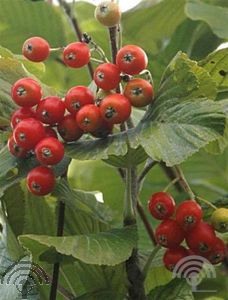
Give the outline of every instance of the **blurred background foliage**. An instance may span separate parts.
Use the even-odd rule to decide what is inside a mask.
[[[228,0],[165,0],[161,1],[145,0],[132,9],[124,13],[122,19],[123,43],[137,44],[144,48],[149,58],[149,68],[152,73],[156,88],[165,68],[177,51],[181,50],[187,53],[193,60],[201,60],[220,45],[228,40]],[[20,55],[23,42],[31,36],[41,36],[49,41],[52,48],[63,46],[70,42],[76,41],[75,34],[63,10],[58,6],[51,5],[51,1],[11,0],[0,0],[0,46],[8,49],[16,55]],[[71,186],[81,190],[102,192],[105,204],[113,210],[113,222],[116,226],[121,224],[122,216],[122,202],[124,190],[123,184],[116,169],[102,161],[82,161],[72,160],[69,171],[69,178]],[[183,169],[192,188],[196,193],[211,201],[223,198],[228,195],[228,150],[227,147],[221,155],[214,156],[203,150],[194,155],[183,164]],[[24,61],[22,57],[17,56],[29,71],[34,74],[45,84],[54,88],[57,93],[64,93],[73,86],[83,84],[88,85],[91,80],[88,74],[87,68],[76,70],[68,68],[61,63],[61,55],[57,53],[52,53],[50,59],[44,64],[35,65]],[[31,196],[27,195],[24,201],[21,201],[20,193],[24,194],[23,185],[14,185],[7,193],[15,194],[15,189],[26,219],[26,233],[34,232],[52,234],[53,230],[54,209],[55,199],[47,198],[44,203],[42,199],[31,201]],[[108,31],[99,24],[94,18],[94,5],[81,1],[75,1],[73,9],[82,30],[87,32],[105,51],[110,58],[108,38]],[[149,197],[152,193],[163,189],[169,181],[169,179],[158,164],[146,178],[141,195],[141,200],[145,208]],[[204,281],[205,288],[209,285],[216,288],[218,298],[210,298],[211,294],[195,294],[195,299],[228,299],[227,269],[219,266],[217,273],[217,278],[212,281]],[[61,272],[70,275],[75,267],[81,279],[73,279],[69,276],[63,276],[61,283],[65,286],[81,286],[80,292],[87,291],[85,282],[81,283],[87,266],[78,262],[77,266],[64,265]],[[147,284],[149,290],[155,286],[155,272],[157,277],[157,281],[165,283],[170,280],[162,266],[150,274]],[[140,249],[146,251],[151,250],[151,243],[139,219]],[[31,205],[35,206],[40,213],[40,218],[44,217],[42,222],[33,220]],[[186,198],[186,194],[179,194],[173,187],[172,194],[178,201]],[[95,281],[99,271],[94,266],[93,273],[90,268],[90,279]],[[16,235],[21,234],[22,230],[15,222],[14,230]],[[46,287],[42,287],[42,299],[46,299],[47,292]],[[24,216],[18,214],[18,222]],[[100,282],[103,275],[99,274]],[[4,71],[0,67],[0,74]],[[18,75],[22,72],[18,68]],[[0,77],[0,90],[2,80]],[[143,169],[141,164],[138,169]],[[47,89],[47,93],[53,91]],[[7,205],[13,205],[9,201]],[[121,271],[121,266],[117,273]]]

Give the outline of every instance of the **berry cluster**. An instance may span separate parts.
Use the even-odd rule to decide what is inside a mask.
[[[54,96],[43,97],[40,84],[32,78],[22,78],[13,84],[11,92],[12,99],[20,108],[14,112],[11,118],[13,133],[8,142],[9,151],[16,157],[25,158],[33,154],[42,166],[36,168],[28,174],[27,183],[29,190],[36,195],[44,195],[52,191],[55,183],[55,176],[50,167],[60,162],[64,155],[64,147],[58,136],[62,137],[65,142],[77,141],[85,133],[90,133],[93,137],[103,138],[112,133],[113,126],[124,122],[130,117],[132,106],[141,107],[147,105],[153,100],[153,87],[149,82],[141,78],[130,79],[130,75],[137,75],[147,67],[147,56],[141,48],[134,45],[128,45],[119,50],[116,60],[116,64],[108,63],[101,63],[94,72],[94,80],[98,88],[96,97],[87,86],[74,86],[66,94],[64,99]],[[91,54],[88,45],[84,42],[76,42],[70,44],[63,49],[63,61],[71,68],[80,68],[89,63]],[[47,41],[39,37],[32,37],[23,43],[22,54],[28,59],[34,62],[41,62],[48,58],[51,49]],[[122,94],[114,92],[118,89],[121,79],[127,74],[128,81]]]
[[[165,192],[158,192],[153,194],[148,204],[149,210],[153,217],[162,221],[156,229],[155,235],[156,237],[157,243],[166,248],[168,248],[164,254],[163,261],[166,268],[171,271],[173,270],[175,266],[181,259],[190,255],[199,255],[205,257],[213,264],[217,264],[224,260],[226,249],[224,242],[220,238],[216,237],[215,228],[211,225],[203,221],[203,212],[201,207],[195,200],[187,200],[180,203],[177,207],[172,196]],[[180,244],[185,240],[189,250]]]

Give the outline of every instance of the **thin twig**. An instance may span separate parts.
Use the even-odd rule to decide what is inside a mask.
[[[144,179],[148,173],[157,163],[157,162],[153,160],[150,158],[149,158],[146,163],[143,170],[139,176],[138,179],[138,183],[141,184],[141,183]]]
[[[48,299],[52,300],[56,300],[58,285],[59,274],[60,264],[61,263],[57,262],[54,265],[53,270],[52,283],[51,285],[50,298]],[[58,203],[58,217],[57,232],[57,236],[61,236],[63,235],[64,225],[65,205],[65,203],[60,200]]]
[[[154,249],[152,251],[143,269],[143,274],[145,279],[146,277],[146,276],[150,268],[153,261],[153,260],[158,252],[161,248],[161,245],[156,245]]]
[[[138,199],[137,204],[137,210],[142,220],[148,234],[154,246],[155,245],[157,244],[157,243],[153,229],[150,223],[149,222],[144,210],[144,209],[140,201]]]
[[[164,162],[160,162],[160,164],[159,164],[162,169],[166,175],[171,181],[175,179],[177,177],[176,174],[175,169],[172,167],[167,167],[165,163]],[[181,181],[177,181],[174,186],[175,186],[176,190],[180,193],[185,192],[185,189],[182,182]]]
[[[72,13],[71,5],[69,4],[64,0],[58,0],[59,4],[64,8],[65,12],[69,19],[71,23],[77,37],[81,42],[82,39],[82,32],[80,28],[77,20],[73,12]],[[89,62],[87,66],[88,66],[88,69],[91,79],[93,79],[93,72],[94,74],[93,68],[91,62]]]
[[[188,183],[181,168],[179,166],[175,166],[174,169],[176,173],[176,177],[179,178],[180,183],[181,182],[184,189],[188,194],[191,199],[195,199],[195,195],[191,189],[191,188]]]

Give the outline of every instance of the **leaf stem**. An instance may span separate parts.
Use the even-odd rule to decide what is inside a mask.
[[[59,276],[60,263],[58,262],[54,264],[52,280],[50,295],[50,300],[55,300],[57,295],[58,282]],[[60,200],[58,203],[58,217],[57,232],[57,236],[61,236],[63,235],[64,225],[65,207],[65,203],[64,202]]]
[[[144,168],[138,178],[138,182],[139,186],[141,186],[143,181],[148,173],[148,172],[158,163],[150,158],[148,158],[144,167]]]
[[[161,248],[161,245],[156,245],[152,251],[143,269],[143,274],[145,279],[146,278],[146,274],[147,275],[153,261],[156,255]]]

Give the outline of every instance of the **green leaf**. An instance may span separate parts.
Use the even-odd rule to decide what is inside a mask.
[[[118,299],[124,299],[125,297],[125,295],[124,294],[120,294],[118,291],[102,290],[99,290],[84,294],[73,299],[74,300],[89,300],[94,299],[92,300],[107,299],[111,299],[109,300]]]
[[[216,83],[219,92],[223,92],[228,91],[228,48],[224,48],[226,49],[219,50],[208,55],[206,58],[199,62],[199,65],[209,72],[210,75]]]
[[[119,264],[129,258],[131,254],[133,248],[135,247],[137,240],[136,228],[133,226],[119,229],[113,229],[109,231],[97,233],[98,234],[90,234],[75,236],[56,237],[37,235],[24,235],[19,237],[19,240],[24,244],[26,244],[26,240],[32,240],[37,242],[48,247],[55,247],[58,252],[67,255],[71,255],[76,258],[88,264],[103,265],[113,266]]]
[[[41,2],[33,3],[29,1],[21,0],[16,1],[12,0],[2,1],[1,4],[0,18],[2,26],[0,28],[1,41],[1,45],[7,47],[12,51],[16,53],[21,53],[21,49],[24,42],[27,38],[31,37],[31,31],[33,36],[40,36],[48,40],[51,46],[52,47],[56,47],[65,46],[66,37],[64,30],[62,15],[59,8],[48,4],[49,3]],[[15,19],[15,12],[17,12],[17,16]]]
[[[53,194],[54,195],[66,203],[67,206],[71,209],[84,213],[91,216],[96,220],[98,220],[105,223],[111,221],[111,216],[109,211],[103,204],[103,203],[98,202],[97,198],[96,197],[96,192],[87,192],[78,190],[74,190],[69,187],[66,180],[62,179],[57,185]]]
[[[204,1],[196,0],[188,0],[186,4],[185,11],[187,15],[187,16],[193,20],[200,20],[206,22],[211,28],[215,34],[221,38],[227,39],[228,37],[227,19],[228,17],[228,7],[224,5],[224,7],[221,5],[217,5],[212,3],[208,4],[203,2]]]
[[[141,146],[136,149],[129,148],[127,153],[123,156],[119,156],[112,155],[106,160],[103,161],[115,167],[120,167],[125,168],[128,166],[136,166],[141,163],[145,161],[148,157],[143,148]]]
[[[157,299],[164,300],[177,300],[175,299],[182,300],[194,300],[194,298],[191,290],[191,286],[187,284],[186,280],[184,279],[173,279],[169,284],[159,287],[155,288],[148,296],[148,300],[159,300]]]
[[[164,44],[164,41],[170,37],[173,33],[177,27],[186,17],[184,13],[184,9],[185,1],[183,0],[175,1],[177,0],[165,0],[155,5],[148,5],[148,7],[145,7],[145,3],[140,3],[135,10],[124,13],[122,18],[124,30],[124,37],[125,43],[129,43],[129,41],[137,41],[137,44],[144,48],[144,49],[150,53],[157,53],[161,49]]]

